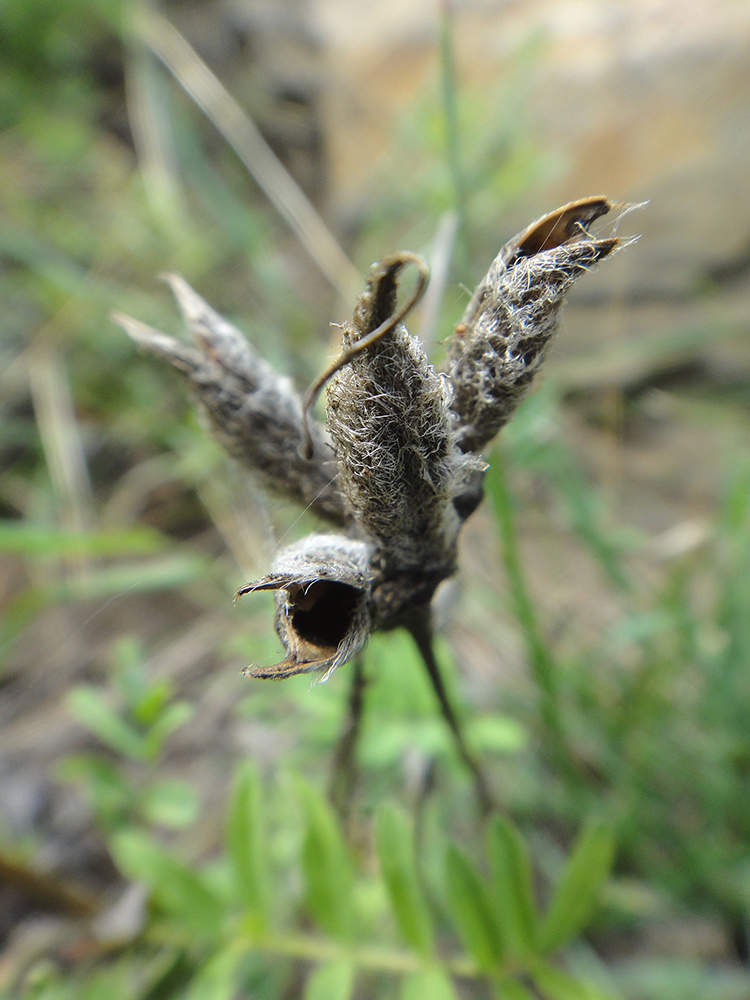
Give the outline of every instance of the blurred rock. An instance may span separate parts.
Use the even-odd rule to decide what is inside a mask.
[[[645,234],[638,252],[620,257],[625,283],[637,296],[689,293],[705,278],[729,278],[750,263],[750,5],[736,0],[607,0],[509,0],[503,3],[463,0],[452,4],[459,88],[465,90],[499,88],[523,44],[536,35],[541,42],[529,65],[529,91],[519,95],[528,136],[555,164],[554,176],[497,222],[503,233],[512,233],[527,223],[529,216],[578,197],[601,192],[626,202],[651,201],[648,209],[625,226]],[[372,4],[319,0],[308,9],[313,31],[320,37],[326,84],[326,126],[333,189],[345,203],[365,195],[374,165],[391,143],[393,122],[437,72],[437,15],[432,0]],[[596,296],[622,289],[623,277],[610,270],[597,278]]]

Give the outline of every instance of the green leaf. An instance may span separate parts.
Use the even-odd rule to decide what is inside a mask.
[[[509,820],[497,819],[490,830],[489,852],[495,908],[499,924],[509,952],[516,957],[525,957],[533,950],[536,930],[536,921],[533,897],[531,864],[527,849],[517,828]]]
[[[603,993],[596,987],[590,984],[581,982],[561,970],[546,963],[542,963],[533,970],[533,979],[543,995],[551,1000],[613,1000],[612,995]]]
[[[131,710],[135,718],[141,725],[152,726],[161,716],[172,694],[172,684],[165,680],[144,686],[139,692],[135,684],[129,685]]]
[[[353,994],[354,982],[354,965],[350,960],[341,958],[318,966],[309,976],[305,985],[304,1000],[350,1000]]]
[[[557,949],[574,938],[590,919],[600,892],[609,875],[614,855],[614,840],[610,826],[600,821],[593,821],[585,826],[578,838],[558,885],[554,892],[539,935],[539,946],[542,953],[548,953]]]
[[[213,955],[191,980],[190,987],[184,995],[184,1000],[232,1000],[237,995],[238,983],[237,969],[243,954],[235,945]]]
[[[43,556],[46,560],[52,556],[60,556],[87,554],[98,556],[129,555],[152,552],[165,547],[168,541],[154,530],[141,527],[125,531],[117,531],[90,533],[79,532],[27,521],[8,521],[0,522],[0,551],[29,556]]]
[[[263,845],[262,790],[257,769],[248,762],[238,767],[230,800],[226,829],[226,848],[233,875],[236,894],[242,905],[261,918],[265,913],[266,893],[265,887],[266,861]]]
[[[476,870],[457,847],[451,843],[448,849],[446,861],[446,889],[451,918],[455,923],[463,943],[483,970],[495,969],[502,958],[503,950],[499,927],[485,889]]]
[[[479,751],[490,753],[508,753],[520,750],[528,743],[528,732],[516,719],[495,713],[478,717],[470,721],[466,727],[466,733],[471,745]]]
[[[149,730],[145,738],[145,752],[148,760],[155,760],[159,755],[167,738],[177,729],[189,721],[194,713],[193,706],[183,701],[179,701],[167,706],[160,714]]]
[[[173,829],[183,828],[193,823],[198,816],[198,799],[195,791],[188,783],[178,780],[165,780],[156,784],[145,793],[141,800],[141,809],[148,822]]]
[[[189,931],[215,936],[220,929],[224,914],[221,902],[208,888],[199,876],[139,830],[124,830],[114,835],[110,845],[117,865],[128,878],[145,883],[152,892],[156,901]]]
[[[432,930],[428,911],[420,888],[415,864],[413,835],[405,815],[393,805],[387,804],[379,810],[376,826],[376,843],[383,876],[400,932],[409,944],[424,956],[431,954],[433,944]]]
[[[320,793],[298,777],[295,784],[304,813],[306,829],[302,847],[302,864],[305,883],[305,902],[310,913],[321,926],[336,938],[350,940],[353,932],[353,876],[351,864],[339,827],[330,806]]]
[[[145,756],[145,744],[143,735],[134,727],[124,720],[106,701],[102,693],[94,687],[81,685],[75,688],[68,694],[68,706],[77,721],[95,735],[107,746],[131,760],[143,760]]]
[[[457,995],[450,979],[440,968],[427,968],[411,974],[403,978],[400,996],[400,1000],[456,1000]]]

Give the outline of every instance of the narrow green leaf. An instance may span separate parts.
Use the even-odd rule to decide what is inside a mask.
[[[199,876],[139,830],[124,830],[114,834],[110,844],[116,864],[127,877],[145,883],[152,892],[157,902],[188,930],[213,936],[220,930],[223,917],[223,908],[218,898],[212,893]]]
[[[226,847],[233,874],[233,879],[237,896],[242,904],[255,915],[261,917],[265,915],[266,894],[265,889],[266,860],[263,847],[262,789],[257,769],[248,762],[238,768],[230,801],[226,830]]]
[[[429,915],[418,880],[414,855],[414,838],[406,817],[401,811],[391,804],[386,804],[379,810],[376,825],[376,843],[383,876],[400,932],[411,946],[425,956],[431,954],[433,943],[432,930]]]
[[[134,727],[124,720],[105,700],[104,695],[94,687],[82,685],[73,689],[68,696],[68,706],[77,721],[100,739],[106,746],[132,760],[143,760],[145,753],[145,743],[143,735]]]
[[[496,968],[503,954],[500,932],[486,891],[475,868],[455,845],[451,844],[448,849],[446,861],[446,889],[451,918],[454,922],[464,945],[482,969],[488,970]]]
[[[0,524],[0,551],[29,556],[41,555],[46,558],[84,553],[98,556],[129,555],[152,552],[167,546],[167,540],[156,531],[141,527],[123,531],[84,533],[27,521],[5,521]]]
[[[497,819],[490,829],[489,852],[495,908],[499,924],[509,952],[516,957],[524,957],[534,949],[536,922],[533,897],[531,864],[528,852],[519,831],[511,822],[505,819]]]
[[[329,805],[320,793],[298,777],[295,784],[304,812],[306,829],[302,847],[302,864],[305,883],[305,902],[310,913],[321,926],[335,937],[350,940],[353,932],[353,874],[350,860],[339,826]]]
[[[533,971],[533,979],[543,995],[551,1000],[615,1000],[611,994],[606,994],[591,984],[581,982],[563,971],[546,963],[540,963]]]
[[[305,985],[304,1000],[350,1000],[353,994],[354,984],[354,965],[350,960],[342,958],[318,966],[309,976]]]
[[[189,988],[184,996],[184,1000],[233,1000],[238,993],[237,969],[243,954],[234,945],[215,954],[210,958],[191,981]]]
[[[599,894],[609,875],[614,855],[614,840],[610,826],[600,821],[593,821],[585,826],[577,840],[559,883],[554,892],[540,931],[539,946],[542,953],[548,953],[561,947],[577,935],[591,917]]]
[[[456,1000],[457,995],[450,979],[443,970],[436,968],[427,968],[408,975],[402,981],[400,1000]]]
[[[145,561],[116,563],[93,569],[85,577],[75,578],[45,588],[48,600],[88,600],[94,598],[98,600],[113,594],[117,595],[125,591],[140,593],[175,588],[206,576],[207,559],[194,553],[186,552]]]

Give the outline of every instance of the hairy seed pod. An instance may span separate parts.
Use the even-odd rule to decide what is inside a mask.
[[[256,474],[266,488],[313,509],[317,514],[338,525],[344,524],[347,518],[343,498],[336,486],[337,471],[329,438],[324,428],[315,422],[311,429],[313,452],[310,461],[301,455],[306,433],[301,401],[289,378],[280,375],[257,354],[240,331],[217,313],[179,276],[169,274],[166,278],[171,287],[188,328],[197,346],[188,346],[128,317],[117,315],[113,317],[142,348],[163,358],[187,378],[215,436],[229,454]]]
[[[452,561],[459,520],[450,502],[461,457],[452,439],[451,392],[448,382],[430,366],[419,343],[400,322],[388,328],[388,320],[396,309],[398,272],[408,263],[415,261],[414,254],[397,254],[381,262],[371,272],[366,291],[357,304],[352,323],[343,326],[342,347],[347,363],[341,365],[327,389],[327,422],[339,462],[341,486],[357,521],[377,545],[385,574]],[[386,331],[371,343],[366,339],[381,328]],[[356,346],[362,342],[370,344],[364,350]]]
[[[269,576],[240,588],[238,596],[262,590],[277,591],[276,629],[287,655],[283,661],[271,667],[248,667],[244,672],[252,677],[281,679],[301,673],[324,672],[323,682],[340,665],[348,661],[365,645],[372,629],[371,594],[373,575],[370,569],[371,551],[366,543],[341,536],[315,534],[283,550],[274,561]]]
[[[597,197],[572,203],[537,221],[504,247],[473,295],[451,345],[449,371],[454,393],[452,402],[459,448],[466,453],[480,451],[510,419],[541,365],[557,325],[559,311],[565,296],[577,279],[626,242],[616,238],[592,239],[585,227],[612,207],[608,199]]]

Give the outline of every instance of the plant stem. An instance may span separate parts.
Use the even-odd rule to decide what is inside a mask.
[[[330,800],[342,820],[348,818],[358,775],[356,755],[356,745],[360,734],[364,708],[364,696],[366,680],[362,655],[354,658],[352,678],[347,707],[347,714],[333,754],[329,791]]]
[[[338,958],[348,958],[360,969],[397,974],[413,973],[424,967],[424,959],[419,953],[368,946],[352,946],[336,941],[323,939],[303,934],[268,934],[257,936],[252,935],[248,945],[252,950],[300,960],[316,962],[332,961]],[[459,955],[443,959],[439,963],[449,974],[463,978],[474,979],[483,976],[473,959],[467,956]]]
[[[434,651],[434,636],[431,622],[429,605],[413,609],[404,625],[412,636],[424,663],[443,716],[451,731],[459,755],[474,776],[476,791],[482,813],[486,815],[495,808],[488,781],[480,764],[466,742],[461,724],[449,697]]]

